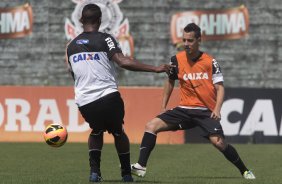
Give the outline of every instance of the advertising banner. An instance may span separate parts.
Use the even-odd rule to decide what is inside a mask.
[[[208,10],[200,10],[180,12],[173,15],[171,21],[171,37],[173,44],[177,44],[182,42],[182,36],[184,27],[189,23],[195,22],[194,23],[201,27],[202,33],[202,40],[217,40],[234,39],[238,39],[244,37],[248,33],[249,27],[249,18],[248,9],[244,6],[233,8],[228,9]]]
[[[73,87],[8,87],[0,87],[0,142],[39,142],[43,141],[43,133],[46,126],[52,123],[60,123],[66,127],[69,133],[69,142],[86,142],[90,131],[88,124],[81,117],[73,98]],[[281,96],[282,89],[252,89],[226,88],[226,98],[223,104],[221,112],[221,123],[226,137],[229,142],[244,143],[282,143],[282,112],[281,108],[282,100]],[[160,113],[163,88],[147,87],[121,87],[120,91],[125,104],[125,129],[130,139],[131,143],[140,143],[143,135],[146,123]],[[168,144],[178,144],[196,142],[207,142],[201,136],[201,130],[196,128],[191,130],[171,132],[167,132],[158,134],[157,143]],[[178,95],[179,89],[175,88],[171,97],[168,109],[177,106],[179,101]],[[113,143],[113,137],[105,132],[105,143]]]
[[[281,106],[282,102],[282,89],[266,89],[230,88],[226,89],[226,93],[225,100],[222,107],[221,114],[222,118],[221,123],[226,137],[229,142],[244,143],[282,143],[282,110]],[[186,132],[186,142],[205,142],[205,140],[200,137],[201,131],[200,129],[193,129]]]
[[[90,131],[88,124],[82,118],[74,101],[73,87],[0,87],[0,142],[40,142],[44,141],[43,136],[44,129],[48,124],[55,123],[59,123],[65,126],[69,133],[68,142],[87,142]],[[161,108],[162,88],[119,88],[125,104],[125,125],[124,127],[131,143],[141,143],[141,141],[146,123],[153,118],[159,113]],[[178,132],[169,132],[160,134],[158,137],[157,143],[173,144],[180,144],[184,143],[184,134],[183,130]],[[114,139],[106,132],[104,139],[106,143],[113,143]],[[175,102],[178,102],[177,97],[177,91],[173,93],[171,99],[171,105],[176,105]]]
[[[24,4],[24,5],[16,7],[4,8],[0,8],[0,39],[17,38],[23,37],[30,34],[32,32],[33,18],[32,12],[32,8],[30,4]]]

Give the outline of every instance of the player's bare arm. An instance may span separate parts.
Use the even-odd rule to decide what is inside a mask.
[[[65,50],[65,63],[68,70],[69,71],[70,71],[70,67],[68,61],[67,49],[68,47],[69,41],[66,45]]]
[[[163,112],[165,111],[171,95],[174,88],[175,82],[175,80],[172,80],[168,78],[169,79],[165,80],[164,84],[163,97],[161,109],[162,113]]]
[[[122,68],[133,71],[140,71],[151,72],[160,73],[165,72],[168,74],[170,70],[173,66],[172,65],[164,64],[163,64],[159,66],[158,67],[141,63],[129,57],[125,56],[121,53],[116,53],[112,56],[112,60],[115,62]]]
[[[215,84],[216,94],[216,104],[214,109],[211,115],[211,119],[212,118],[219,120],[221,118],[221,114],[220,113],[221,109],[224,99],[224,90],[225,92],[223,82],[220,82]]]
[[[72,70],[68,61],[67,48],[70,42],[68,42],[66,46],[65,53],[65,64],[68,72],[69,72],[73,79],[74,79],[74,74]]]

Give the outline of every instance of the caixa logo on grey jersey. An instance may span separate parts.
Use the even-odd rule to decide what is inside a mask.
[[[70,56],[70,62],[76,63],[82,61],[99,61],[100,59],[99,53],[93,52],[84,52],[80,53],[74,54]]]
[[[101,32],[105,32],[111,34],[116,37],[122,50],[125,55],[133,57],[134,48],[133,43],[133,39],[129,33],[129,23],[128,19],[124,17],[120,9],[118,4],[122,2],[122,0],[71,0],[77,5],[71,15],[71,20],[68,18],[66,18],[65,23],[65,32],[67,40],[72,40],[79,34],[83,31],[82,25],[79,20],[81,17],[82,10],[84,6],[91,3],[96,4],[101,8],[102,14],[102,23],[99,30]],[[107,41],[108,45],[110,43]],[[86,44],[81,42],[80,42],[82,44]]]

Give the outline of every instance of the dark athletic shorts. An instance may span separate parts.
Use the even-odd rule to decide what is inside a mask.
[[[86,122],[88,122],[91,129],[93,129],[93,133],[97,134],[101,132],[108,131],[109,133],[116,134],[121,134],[123,131],[123,126],[122,126],[124,122],[123,120],[124,116],[124,103],[121,97],[119,92],[116,92],[109,94],[95,101],[80,107],[79,108],[80,111]]]
[[[214,119],[210,118],[211,112],[210,110],[189,109],[187,109],[178,107],[175,108],[167,111],[157,116],[159,118],[168,124],[172,124],[175,125],[174,129],[172,130],[182,130],[189,129],[193,128],[197,126],[201,128],[203,131],[203,136],[207,138],[211,135],[218,134],[224,137],[224,135],[222,127],[219,121]]]

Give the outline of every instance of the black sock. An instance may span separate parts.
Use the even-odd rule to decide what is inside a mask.
[[[89,172],[93,173],[94,172],[98,174],[99,175],[101,175],[100,168],[101,155],[101,151],[99,150],[90,150],[89,153],[89,160],[91,171]]]
[[[121,133],[123,134],[116,135],[112,134],[114,135],[116,149],[118,153],[119,158],[121,166],[121,174],[122,176],[127,175],[131,175],[130,158],[130,147],[129,140],[125,132]]]
[[[232,163],[240,170],[241,174],[242,174],[246,171],[248,170],[239,156],[236,150],[232,145],[228,144],[225,150],[223,151],[222,152],[227,159],[228,160]]]
[[[127,153],[119,153],[119,158],[121,165],[121,174],[122,176],[127,175],[131,175],[130,159],[130,154],[129,152]]]
[[[151,133],[145,132],[141,143],[140,149],[140,153],[138,162],[141,166],[146,167],[147,163],[148,160],[151,152],[154,148],[156,143],[156,140],[157,136],[155,134]]]
[[[101,152],[103,145],[103,133],[97,134],[91,133],[89,136],[88,142],[89,154],[89,159],[90,171],[91,173],[94,172],[98,174],[99,175],[101,175],[100,168],[101,156]]]

